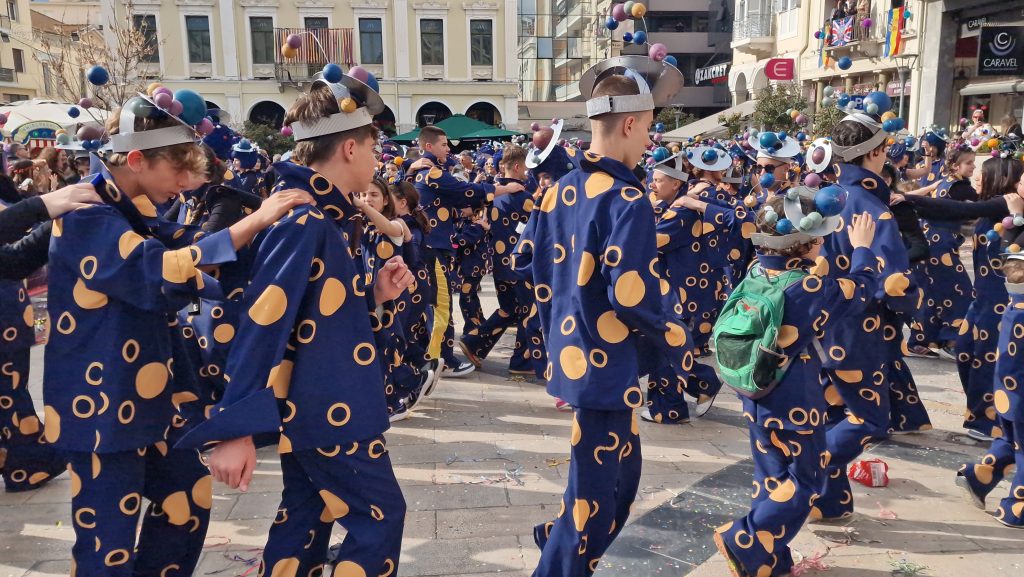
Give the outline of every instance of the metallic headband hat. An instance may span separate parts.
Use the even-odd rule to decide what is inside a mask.
[[[764,133],[752,134],[748,140],[748,144],[757,152],[757,159],[766,158],[783,161],[789,161],[795,158],[801,151],[800,144],[796,138],[791,138],[783,133],[777,133],[766,132]]]
[[[558,119],[549,126],[549,128],[537,126],[534,132],[533,139],[527,153],[526,167],[530,169],[535,168],[546,160],[560,141],[560,136],[564,126],[564,119]],[[551,133],[549,139],[547,132],[550,129]]]
[[[135,132],[135,119],[143,113],[148,116],[154,110],[159,110],[157,104],[148,96],[140,94],[131,99],[122,107],[119,118],[118,133],[111,136],[106,150],[116,153],[126,153],[133,150],[147,150],[188,143],[195,143],[202,137],[195,129],[179,117],[165,111],[161,112],[174,120],[179,124],[172,126]]]
[[[806,163],[812,172],[820,174],[827,171],[832,165],[834,153],[833,146],[830,138],[818,138],[812,142],[808,153],[806,157]]]
[[[296,142],[351,130],[373,123],[373,115],[384,111],[385,105],[379,94],[366,84],[348,75],[342,75],[341,80],[335,83],[319,78],[312,83],[310,90],[314,90],[322,86],[327,86],[339,103],[340,112],[308,122],[297,121],[291,124],[292,133]]]
[[[848,146],[843,146],[833,143],[832,148],[834,152],[841,160],[849,162],[864,155],[880,146],[890,136],[883,128],[882,124],[864,113],[852,113],[843,118],[842,121],[851,121],[856,122],[870,129],[873,134],[869,139],[856,145]]]
[[[681,151],[658,163],[654,164],[653,170],[675,179],[685,182],[689,181],[690,175],[684,171],[683,157],[688,153]]]
[[[715,172],[719,172],[724,171],[732,165],[732,157],[726,151],[710,146],[700,146],[687,151],[687,157],[695,168]]]
[[[769,204],[763,208],[765,222],[774,226],[779,234],[755,233],[750,237],[754,245],[779,250],[809,242],[812,238],[825,237],[835,231],[841,219],[841,214],[847,199],[847,190],[837,185],[831,185],[820,189],[803,186],[789,189],[786,193],[784,203],[784,215],[778,215]],[[804,214],[802,200],[811,200],[814,205],[814,211]]]
[[[646,56],[631,55],[611,58],[601,61],[586,71],[580,79],[580,92],[587,100],[586,105],[588,117],[592,118],[609,113],[638,112],[650,110],[668,105],[683,86],[683,77],[678,68],[664,61],[655,60]],[[593,90],[600,81],[612,75],[622,75],[633,79],[637,84],[640,93],[635,95],[603,96],[593,97]]]

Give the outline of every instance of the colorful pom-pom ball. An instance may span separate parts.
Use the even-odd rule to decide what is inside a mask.
[[[1015,228],[1014,219],[1012,216],[1007,216],[1002,219],[1002,225],[1005,230],[1010,230]]]
[[[106,84],[110,78],[109,73],[103,66],[95,65],[88,69],[86,76],[89,82],[95,86],[101,86]]]
[[[807,134],[805,132],[801,131],[799,132],[798,132],[796,136],[798,141],[800,142],[804,142],[807,138]]]
[[[180,117],[186,123],[192,125],[198,125],[207,114],[207,108],[205,99],[198,93],[189,89],[182,89],[174,92],[174,100],[180,102],[182,106],[182,111],[175,115]]]
[[[657,147],[653,153],[653,157],[656,162],[661,162],[667,159],[671,156],[668,149],[664,147]]]
[[[861,22],[861,26],[864,28],[869,28],[872,26],[873,22],[871,18],[864,18]]]
[[[795,120],[796,124],[797,124],[801,126],[805,126],[809,121],[808,117],[806,115],[802,114],[798,114],[794,120]]]
[[[1020,245],[1016,244],[1011,244],[1007,247],[1007,251],[1011,253],[1018,253],[1022,250],[1021,249]]]
[[[822,36],[822,31],[818,30],[814,32],[814,38],[820,40]]]
[[[809,187],[815,188],[819,186],[822,182],[821,177],[817,174],[812,172],[807,175],[804,179],[804,184]]]
[[[778,135],[772,132],[767,132],[767,131],[758,135],[758,142],[762,148],[767,149],[773,149],[778,142]]]
[[[637,45],[641,45],[647,42],[647,32],[641,30],[634,32],[633,37],[633,43]]]
[[[623,38],[622,38],[624,43],[632,43],[633,40],[633,36],[631,32],[624,32],[623,34]]]
[[[341,66],[335,63],[329,63],[324,66],[322,73],[324,80],[331,83],[336,83],[341,81],[343,74],[343,70]]]
[[[540,129],[541,127],[539,123],[537,122],[535,122],[531,124],[531,131],[536,131]]]
[[[993,225],[993,230],[997,232],[997,233],[1001,233],[1005,230],[1001,222],[998,222]]]
[[[980,146],[981,141],[977,138],[972,138],[970,141],[970,145],[973,147],[977,147]]]
[[[361,82],[366,83],[369,73],[366,69],[361,66],[357,65],[350,68],[347,75]]]
[[[897,117],[895,113],[890,110],[885,112],[881,115],[881,120],[884,121],[892,119]]]
[[[81,142],[89,140],[98,139],[102,137],[102,132],[98,127],[90,125],[80,127],[76,134],[77,139]]]
[[[554,132],[552,128],[548,127],[543,127],[533,133],[532,143],[535,148],[542,150],[547,148],[553,137]]]
[[[167,109],[170,105],[173,100],[172,95],[165,92],[161,92],[154,95],[153,100],[156,105],[163,109]]]
[[[364,83],[372,90],[379,93],[380,90],[379,83],[374,74],[368,73],[366,82]]]
[[[664,62],[673,66],[676,67],[678,66],[678,62],[676,58],[671,55],[667,55],[663,61]]]
[[[610,30],[615,30],[619,27],[619,22],[609,15],[605,22],[605,27]]]
[[[1013,216],[1014,220],[1014,225],[1018,227],[1024,226],[1024,215],[1018,215],[1020,214]]]
[[[209,117],[204,117],[197,126],[197,130],[204,136],[211,134],[215,129],[213,122]]]
[[[815,193],[814,201],[816,209],[822,216],[829,217],[839,215],[845,207],[847,198],[845,191],[839,186],[832,185],[823,188]]]
[[[635,18],[643,18],[646,14],[647,10],[645,5],[641,3],[634,3],[631,10],[631,15]]]
[[[876,104],[880,113],[888,112],[892,109],[893,103],[891,98],[885,92],[879,91],[872,91],[865,98],[865,103],[870,102]]]
[[[8,119],[7,115],[2,113],[0,113],[0,126],[1,126],[7,123]]]
[[[660,133],[655,133],[652,138],[654,142],[658,143],[662,142],[664,134]]]
[[[162,93],[165,93],[172,96],[173,99],[173,92],[169,88],[162,86],[156,88],[153,92],[152,96],[154,97]]]
[[[719,156],[717,151],[713,149],[708,149],[703,152],[701,156],[701,160],[706,164],[710,164],[714,163],[718,161]]]
[[[891,118],[893,119],[884,120],[882,124],[882,129],[889,133],[897,132],[903,128],[903,123],[902,119],[898,118]]]
[[[162,87],[162,84],[158,82],[153,82],[148,85],[146,89],[146,94],[151,97],[157,89]]]
[[[661,122],[659,122],[655,124],[655,131],[659,133],[665,132],[665,124]]]
[[[997,148],[999,145],[999,140],[994,138],[987,141],[987,145],[991,148]]]
[[[1000,234],[994,230],[989,230],[985,235],[987,239],[991,242],[996,242],[1000,240]]]
[[[832,86],[825,86],[823,90],[823,94],[826,96],[832,96],[835,92],[835,88]]]
[[[852,66],[853,62],[851,58],[847,56],[844,56],[839,59],[837,63],[838,67],[842,70],[848,70]]]
[[[646,161],[646,164],[649,166],[654,166],[657,162],[653,157],[649,157]]]
[[[757,198],[753,195],[749,195],[744,198],[744,205],[748,208],[754,208],[757,204]]]
[[[767,189],[774,185],[775,181],[774,175],[770,173],[766,173],[759,178],[759,183],[761,187]]]
[[[873,102],[865,103],[865,111],[869,114],[873,115],[877,114],[879,110],[879,106]]]
[[[839,96],[837,102],[840,107],[846,107],[851,101],[851,97],[847,94],[844,93]]]
[[[826,96],[822,99],[821,103],[823,107],[827,108],[832,106],[835,104],[835,100],[831,97],[830,96]]]
[[[80,116],[81,112],[79,108],[75,106],[71,106],[73,107],[70,107],[67,113],[69,117],[73,118],[77,118]]]
[[[663,61],[668,54],[668,49],[664,44],[660,43],[655,43],[650,46],[648,53],[649,57],[653,60],[658,61]]]
[[[628,0],[623,3],[623,7],[624,11],[627,15],[631,15],[632,11],[632,7],[636,4],[636,0]]]
[[[294,133],[293,130],[290,125],[286,125],[282,126],[281,131],[282,136],[286,137],[292,137]]]
[[[350,97],[346,97],[339,102],[339,106],[342,112],[349,114],[355,112],[358,107],[357,103],[354,99]]]
[[[286,44],[291,48],[296,50],[302,46],[302,37],[297,34],[290,34],[286,40]]]
[[[298,55],[298,50],[292,47],[287,44],[283,44],[281,48],[281,54],[284,58],[289,59],[295,59]]]
[[[64,133],[56,135],[56,142],[61,145],[68,145],[71,141],[70,135]]]
[[[960,126],[966,126],[968,123],[968,119],[964,117],[962,117],[959,122]]]
[[[821,222],[817,222],[811,215],[817,215],[817,213],[812,213],[802,217],[799,222],[799,229],[802,231],[808,231],[814,229]],[[820,215],[817,216],[820,218]]]
[[[615,20],[621,22],[626,20],[627,16],[625,12],[624,6],[621,4],[615,4],[612,8],[611,15]]]
[[[785,218],[778,221],[775,226],[776,230],[779,234],[784,235],[791,234],[795,230],[792,223],[789,219],[785,219]]]
[[[177,100],[172,100],[169,106],[165,110],[170,114],[174,116],[181,117],[184,111],[184,106],[182,102]],[[190,121],[189,124],[193,124]]]

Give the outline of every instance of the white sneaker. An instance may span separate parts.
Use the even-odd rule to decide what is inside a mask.
[[[461,378],[473,373],[476,369],[475,365],[467,361],[459,361],[457,366],[446,367],[442,370],[445,377],[456,378]]]
[[[426,381],[420,396],[423,397],[429,397],[436,389],[436,387],[439,382],[445,367],[443,359],[438,359],[427,364],[428,366],[432,366],[432,368],[424,369],[431,375],[430,379]]]
[[[975,440],[983,442],[990,442],[994,440],[994,438],[979,431],[970,428],[967,432],[967,436]]]
[[[705,416],[709,412],[713,405],[718,395],[714,396],[708,397],[703,400],[699,401],[696,405],[695,416],[699,418]]]
[[[645,408],[639,413],[639,417],[644,421],[653,423],[657,422],[652,415],[649,408]]]
[[[411,409],[403,404],[401,408],[397,410],[389,416],[389,422],[393,423],[401,421],[406,419],[411,416]]]

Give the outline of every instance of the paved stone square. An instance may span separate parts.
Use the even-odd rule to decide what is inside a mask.
[[[508,334],[482,369],[465,379],[446,379],[411,419],[395,424],[386,438],[408,505],[400,576],[529,576],[540,555],[532,540],[532,527],[555,516],[565,481],[571,414],[557,412],[542,385],[509,376],[506,369],[511,340]],[[936,429],[927,433],[899,437],[868,452],[889,463],[890,486],[873,490],[854,483],[859,513],[840,525],[812,524],[802,530],[793,547],[808,559],[820,556],[828,577],[879,577],[895,575],[894,569],[921,567],[920,576],[1024,575],[1024,532],[1007,529],[963,500],[952,480],[959,461],[976,458],[984,448],[962,435],[963,396],[953,363],[936,359],[909,361]],[[644,463],[642,486],[629,524],[603,561],[597,575],[726,577],[729,573],[710,541],[711,531],[725,520],[746,513],[751,476],[749,446],[737,399],[725,390],[709,415],[684,426],[641,423]],[[40,490],[21,494],[0,494],[0,577],[34,577],[68,575],[73,532],[69,516],[69,480],[64,476]],[[281,482],[277,454],[265,449],[248,494],[216,486],[207,547],[196,576],[255,576],[253,566],[275,514]],[[32,391],[40,397],[42,350],[36,350],[33,361]],[[484,282],[484,308],[489,312],[496,304],[491,283]],[[337,526],[335,536],[339,541],[345,532]]]

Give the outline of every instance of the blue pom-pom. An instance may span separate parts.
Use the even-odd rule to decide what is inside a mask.
[[[323,72],[322,72],[324,80],[331,83],[336,83],[341,81],[343,74],[343,70],[341,66],[335,63],[329,63],[323,67]]]
[[[370,88],[375,92],[379,92],[379,83],[375,76],[371,73],[368,73],[368,77],[365,83]]]
[[[98,150],[101,148],[103,144],[101,140],[98,139],[94,139],[89,141],[91,150]]]
[[[655,132],[659,133],[663,133],[665,131],[665,127],[664,123],[660,122],[657,122],[655,126]]]
[[[656,162],[661,162],[669,158],[671,154],[667,148],[663,147],[657,147],[653,152],[653,157]]]
[[[74,106],[73,106],[69,108],[67,115],[72,118],[77,118],[79,117],[81,113],[80,109]]]
[[[797,133],[797,139],[800,143],[805,141],[807,137],[806,133],[801,131]]]
[[[609,16],[606,20],[605,23],[606,28],[610,30],[614,30],[618,28],[619,22],[612,17]]]
[[[179,101],[182,105],[182,113],[178,116],[181,120],[190,125],[198,125],[207,114],[207,108],[205,99],[195,91],[187,89],[183,89],[174,92],[174,100]]]
[[[95,86],[101,86],[109,82],[110,77],[108,72],[103,66],[95,65],[88,69],[86,76],[89,82]]]
[[[892,99],[884,92],[879,91],[875,91],[869,93],[865,98],[865,103],[872,102],[878,107],[878,113],[881,114],[891,110],[893,105]]]
[[[640,30],[633,33],[633,43],[639,45],[644,44],[647,40],[647,35],[645,31]]]
[[[900,131],[904,126],[903,120],[899,118],[894,118],[883,121],[882,126],[883,130],[891,133]]]
[[[623,32],[623,42],[627,43],[631,43],[633,40],[633,34],[629,32],[625,32],[624,34]]]
[[[785,141],[789,134],[785,131],[779,131],[778,136],[779,140],[784,141]]]
[[[774,174],[768,173],[760,177],[759,182],[762,188],[769,188],[774,185],[775,181]]]
[[[668,55],[664,58],[663,62],[664,62],[673,66],[676,67],[678,66],[678,62],[676,58],[672,55]]]
[[[703,151],[701,158],[702,161],[707,164],[712,164],[718,161],[719,156],[717,151],[710,149]]]
[[[825,217],[829,217],[839,215],[843,210],[846,204],[847,196],[845,192],[841,187],[832,185],[822,188],[815,193],[814,200],[815,206],[818,213]]]
[[[773,149],[779,141],[778,134],[771,132],[763,132],[758,137],[758,141],[761,147],[765,149]]]
[[[841,94],[837,100],[837,104],[841,107],[845,107],[851,102],[851,97],[847,94]]]
[[[847,70],[852,66],[853,62],[851,58],[847,56],[844,56],[839,59],[837,63],[839,68],[842,70]]]
[[[791,234],[794,230],[793,224],[787,217],[778,221],[775,226],[776,231],[780,234],[783,235]]]
[[[994,230],[989,230],[986,234],[986,238],[991,242],[996,242],[1000,240],[1000,234]]]

